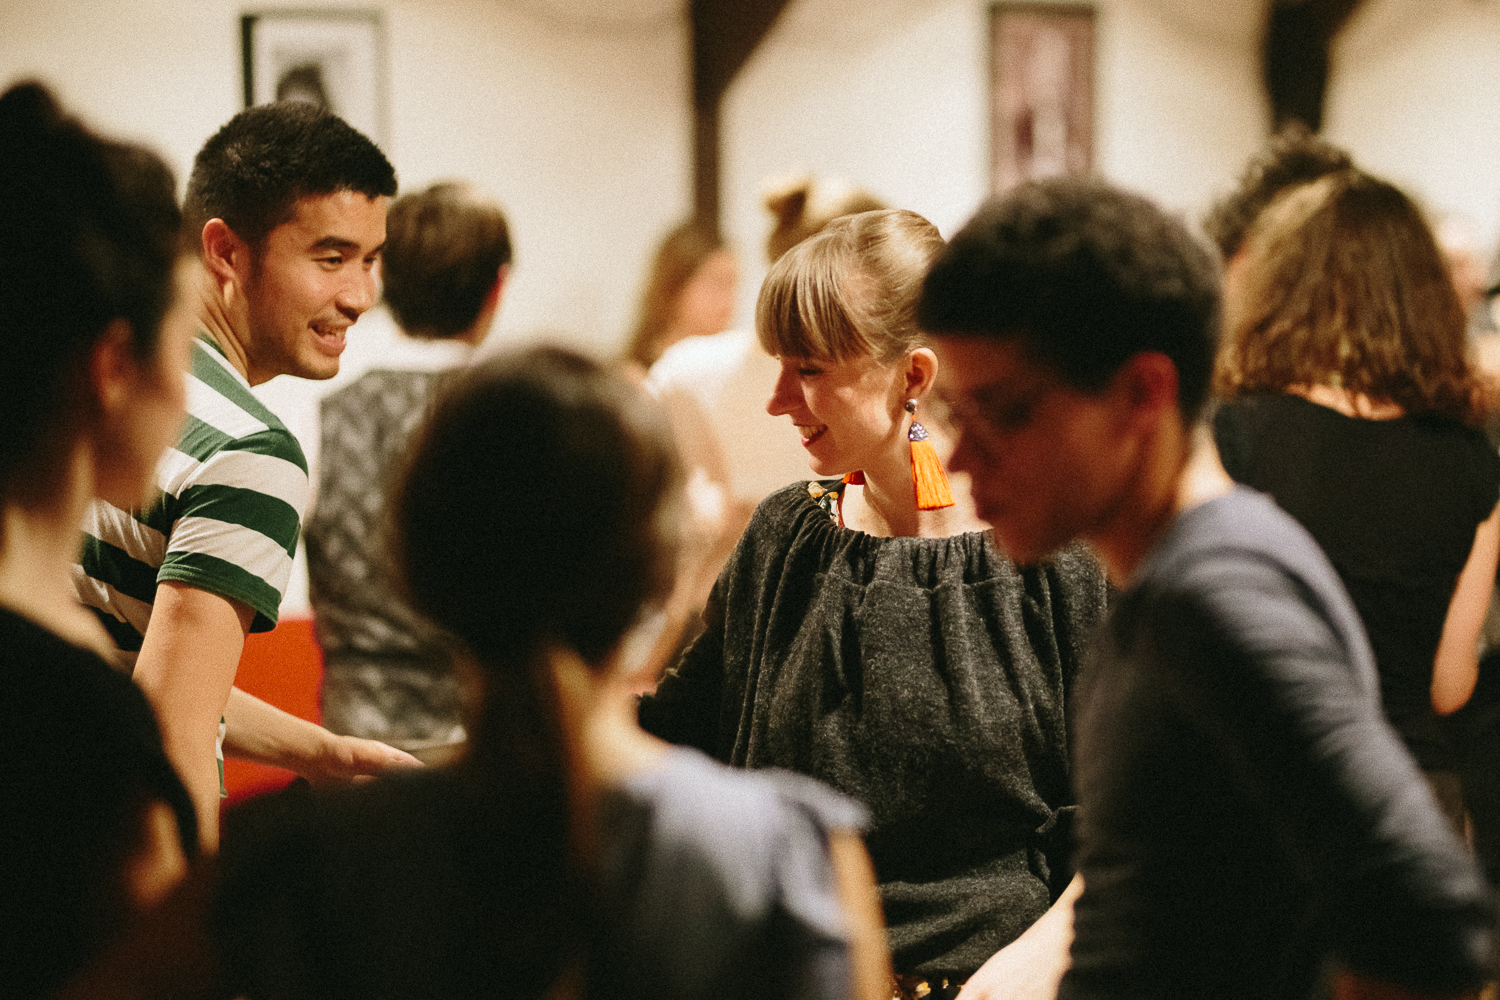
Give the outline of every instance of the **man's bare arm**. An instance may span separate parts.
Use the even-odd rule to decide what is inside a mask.
[[[235,687],[230,693],[225,712],[226,726],[225,755],[292,770],[315,784],[373,776],[387,770],[421,766],[421,762],[409,754],[377,741],[335,734],[320,726],[284,711]]]
[[[159,583],[149,623],[133,676],[147,696],[156,712],[168,757],[185,784],[197,812],[201,843],[206,851],[217,850],[220,783],[216,751],[218,726],[225,710],[254,611],[247,605],[177,581]]]

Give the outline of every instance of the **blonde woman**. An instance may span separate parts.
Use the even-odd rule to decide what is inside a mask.
[[[962,480],[953,481],[946,499],[929,460],[947,449],[947,435],[929,397],[939,364],[914,323],[919,284],[944,242],[930,222],[911,212],[887,209],[838,219],[782,256],[765,281],[757,308],[757,333],[781,368],[767,411],[791,419],[817,480],[787,486],[762,502],[708,600],[705,630],[640,709],[647,730],[746,768],[780,767],[809,774],[864,802],[873,816],[868,842],[881,888],[899,995],[933,997],[998,996],[1030,977],[1054,988],[1065,958],[1071,899],[1067,825],[1071,811],[1066,710],[1085,635],[1103,612],[1106,586],[1101,568],[1086,549],[1069,549],[1034,567],[1012,566],[976,516]]]

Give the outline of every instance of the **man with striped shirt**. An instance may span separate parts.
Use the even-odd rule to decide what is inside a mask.
[[[308,104],[283,103],[242,111],[205,144],[194,162],[184,213],[199,252],[196,310],[200,329],[187,386],[188,418],[176,448],[168,450],[157,471],[158,494],[139,510],[127,511],[97,501],[86,516],[84,553],[74,575],[81,599],[99,614],[156,710],[167,751],[194,800],[206,848],[216,847],[221,752],[290,768],[313,779],[349,777],[414,763],[413,759],[380,743],[337,736],[232,688],[246,633],[274,628],[287,583],[309,489],[306,461],[295,437],[249,390],[279,374],[321,379],[336,375],[347,330],[376,298],[373,268],[384,244],[386,206],[396,187],[394,170],[376,146],[340,119]]]

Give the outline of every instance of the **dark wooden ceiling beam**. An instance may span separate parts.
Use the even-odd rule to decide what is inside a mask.
[[[1330,64],[1330,52],[1333,41],[1363,0],[1274,0],[1270,11],[1263,47],[1263,76],[1273,115],[1273,127],[1278,130],[1291,120],[1301,120],[1313,133],[1321,130]]]
[[[720,111],[724,93],[786,5],[787,0],[690,0],[694,126],[694,200],[696,215],[717,226],[720,214]]]

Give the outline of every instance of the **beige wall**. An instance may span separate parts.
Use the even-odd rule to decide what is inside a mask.
[[[1405,186],[1434,212],[1463,214],[1473,220],[1481,240],[1492,248],[1500,231],[1500,7],[1470,0],[1368,0],[1337,43],[1325,125],[1327,137],[1348,147],[1363,165]]]
[[[355,6],[382,12],[388,49],[389,136],[385,146],[407,191],[445,177],[469,178],[500,198],[511,219],[518,260],[491,344],[517,343],[548,332],[600,353],[616,350],[634,307],[640,273],[657,238],[691,208],[689,80],[684,21],[672,3],[636,1],[615,4],[619,16],[601,18],[592,5],[559,0],[320,0],[319,6]],[[0,87],[23,76],[38,76],[56,88],[66,103],[98,128],[147,143],[167,156],[182,183],[200,144],[241,106],[239,18],[243,10],[265,9],[228,0],[10,0],[0,4]],[[316,400],[329,385],[281,377],[257,390],[316,457]],[[391,340],[368,322],[352,330],[348,366],[376,364]],[[306,584],[300,557],[283,613],[306,613]]]
[[[565,331],[587,344],[611,347],[622,335],[636,294],[636,280],[655,239],[690,208],[690,127],[684,21],[669,3],[664,16],[647,9],[641,16],[602,22],[555,0],[320,0],[319,6],[355,6],[382,12],[387,37],[390,134],[386,146],[406,190],[453,175],[475,180],[502,200],[512,218],[519,262],[498,330],[516,337],[541,328]],[[239,18],[243,9],[261,9],[231,0],[17,0],[0,4],[0,83],[35,74],[55,86],[71,106],[99,127],[147,142],[167,155],[183,180],[198,146],[241,105]]]
[[[390,126],[387,148],[407,189],[444,177],[464,176],[495,192],[511,213],[520,258],[492,344],[514,343],[553,330],[599,352],[617,349],[653,242],[691,206],[688,58],[680,3],[663,0],[321,0],[383,12],[388,46]],[[858,180],[889,201],[924,213],[951,235],[988,192],[988,0],[793,0],[726,96],[723,118],[724,225],[746,264],[738,324],[750,321],[768,222],[758,194],[766,177],[804,169]],[[1500,8],[1467,0],[1369,0],[1336,46],[1326,131],[1367,166],[1404,184],[1436,211],[1466,213],[1489,244],[1500,227]],[[1266,0],[1098,0],[1096,163],[1100,173],[1194,217],[1230,183],[1264,136],[1268,112],[1259,89],[1257,38]],[[0,4],[0,81],[39,74],[97,126],[152,143],[184,174],[199,144],[240,106],[238,3],[233,0],[14,0]],[[318,385],[282,379],[262,391],[313,450]],[[387,342],[371,331],[359,363],[378,361]],[[291,613],[305,606],[300,583],[287,600]]]
[[[744,322],[753,314],[754,284],[764,272],[762,247],[770,221],[759,200],[767,177],[808,171],[856,180],[893,205],[918,210],[951,236],[988,193],[989,4],[983,0],[794,0],[727,95],[724,117],[726,227],[746,253],[750,281],[741,297]],[[1102,175],[1156,197],[1172,207],[1197,212],[1262,141],[1267,112],[1259,91],[1255,45],[1262,9],[1260,0],[1221,0],[1209,6],[1194,0],[1098,0],[1096,75],[1096,165]]]
[[[727,96],[724,119],[726,227],[746,253],[750,281],[742,295],[741,322],[749,322],[769,221],[758,192],[768,176],[804,171],[853,178],[894,204],[924,213],[950,235],[987,194],[988,0],[794,0]],[[1482,243],[1493,244],[1500,231],[1500,7],[1468,0],[1368,0],[1336,45],[1325,131],[1365,165],[1403,184],[1435,211],[1472,217]],[[1265,137],[1270,114],[1260,88],[1259,37],[1266,0],[1098,0],[1096,167],[1100,174],[1194,217],[1229,186]]]

